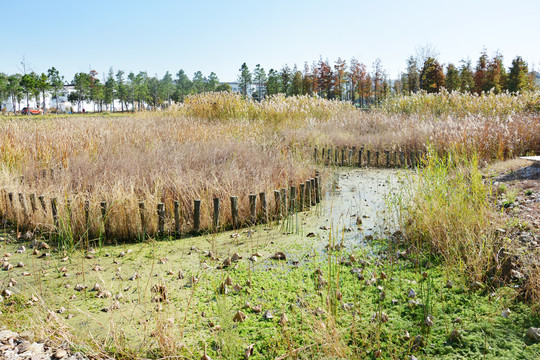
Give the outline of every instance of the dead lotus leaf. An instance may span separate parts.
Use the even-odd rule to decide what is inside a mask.
[[[244,322],[246,320],[247,316],[243,312],[239,310],[234,316],[233,319],[234,322]]]
[[[271,259],[278,260],[286,260],[286,254],[282,252],[276,252],[271,258]]]
[[[237,253],[234,253],[231,257],[231,261],[234,262],[236,262],[240,260],[241,259],[243,258]]]
[[[287,324],[288,323],[288,319],[285,313],[282,313],[279,321],[279,325],[283,326]]]
[[[245,351],[244,355],[244,359],[246,360],[252,355],[253,355],[254,348],[254,344],[250,344]]]

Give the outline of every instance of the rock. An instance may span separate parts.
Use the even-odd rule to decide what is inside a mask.
[[[433,326],[434,324],[432,316],[428,314],[425,319],[424,324],[429,327]]]
[[[531,327],[527,330],[526,335],[526,336],[533,340],[535,342],[540,342],[540,328],[537,328]]]
[[[11,339],[15,339],[18,335],[17,333],[7,330],[2,330],[4,331],[0,331],[0,343],[4,344],[8,342]]]
[[[26,249],[24,245],[20,246],[16,251],[16,253],[23,253],[27,250]]]
[[[446,288],[450,288],[449,289],[453,287],[453,284],[451,280],[448,280],[446,284]]]
[[[58,348],[54,354],[54,357],[57,359],[61,359],[67,356],[68,355],[66,351],[64,349],[60,348]]]
[[[501,316],[505,318],[509,318],[507,317],[509,316],[511,312],[509,308],[504,309],[501,313]]]
[[[180,269],[178,272],[177,279],[184,279],[184,275],[182,270]]]
[[[415,291],[412,289],[410,289],[408,295],[409,298],[414,298],[416,295]]]

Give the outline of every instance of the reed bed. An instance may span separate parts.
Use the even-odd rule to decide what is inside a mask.
[[[391,114],[404,114],[409,115],[414,114],[428,116],[443,116],[466,117],[474,114],[478,115],[498,117],[505,117],[528,112],[538,112],[540,109],[540,91],[532,92],[526,92],[518,95],[507,93],[496,94],[492,92],[479,94],[473,94],[457,92],[449,92],[444,90],[438,93],[431,93],[421,92],[411,95],[400,95],[387,98],[379,107],[384,113]]]
[[[249,214],[247,194],[271,191],[313,177],[313,166],[292,153],[282,142],[263,134],[263,127],[249,122],[238,121],[233,124],[213,123],[204,120],[164,114],[140,114],[112,119],[94,116],[83,119],[67,117],[44,121],[11,120],[2,123],[3,133],[0,143],[1,163],[0,187],[5,191],[2,197],[2,212],[21,225],[41,225],[50,230],[53,225],[48,199],[57,198],[60,226],[80,236],[89,233],[94,236],[104,233],[103,220],[108,224],[108,233],[115,238],[140,238],[142,227],[139,211],[139,202],[144,200],[148,223],[145,230],[149,234],[155,234],[157,225],[156,208],[158,203],[164,203],[169,215],[174,205],[174,201],[179,201],[181,218],[185,220],[180,231],[187,232],[192,228],[194,199],[201,199],[201,229],[211,229],[211,207],[214,196],[220,198],[222,206],[222,221],[225,225],[230,218],[229,197],[235,195],[239,197],[239,214],[241,219],[247,219]],[[47,199],[47,210],[30,211],[29,194],[42,195]],[[90,222],[85,221],[84,201],[89,201]],[[107,202],[106,219],[101,214],[100,202]],[[25,207],[18,200],[18,193],[25,194]],[[166,229],[173,228],[170,214],[166,220]],[[9,193],[15,194],[12,202],[7,198]]]
[[[249,217],[248,194],[266,193],[270,205],[273,191],[302,183],[318,171],[324,173],[322,163],[313,161],[313,149],[355,147],[383,151],[423,150],[429,147],[440,154],[457,147],[467,154],[477,153],[481,162],[540,152],[540,117],[534,113],[522,112],[523,107],[515,106],[516,114],[490,115],[491,110],[440,116],[428,113],[388,110],[389,99],[380,109],[368,112],[356,110],[346,103],[305,96],[293,97],[273,96],[258,104],[234,93],[207,93],[186,98],[185,103],[166,112],[129,114],[114,117],[95,115],[78,117],[62,116],[51,118],[5,118],[0,120],[0,214],[23,227],[59,228],[63,234],[74,241],[83,237],[138,238],[145,234],[156,235],[158,224],[156,210],[158,203],[164,203],[166,212],[165,229],[170,233],[174,228],[172,211],[177,200],[182,221],[181,232],[189,232],[193,227],[193,200],[201,199],[201,230],[212,230],[212,200],[220,198],[222,228],[231,226],[230,196],[238,196],[240,222],[245,223]],[[536,95],[526,94],[517,96],[488,94],[486,98],[493,102],[502,98],[505,104],[529,104]],[[466,107],[483,99],[474,95],[457,95],[453,93],[440,96],[437,101],[449,97]],[[58,218],[55,226],[50,202],[55,197],[57,201]],[[37,200],[31,201],[30,196],[43,196],[46,207],[41,209]],[[426,101],[431,95],[418,95],[406,101]],[[144,225],[141,219],[140,202],[144,202],[143,217],[147,219]]]

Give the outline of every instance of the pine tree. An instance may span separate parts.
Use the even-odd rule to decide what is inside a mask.
[[[243,96],[248,96],[248,91],[251,85],[252,81],[252,75],[246,63],[243,63],[240,69],[239,68],[240,73],[238,79],[239,84],[241,89],[241,92]]]
[[[459,91],[460,89],[460,77],[458,69],[452,64],[451,63],[447,65],[446,78],[446,89],[451,92],[454,91]]]
[[[461,64],[459,72],[460,72],[460,91],[464,93],[473,93],[475,84],[474,81],[474,75],[472,70],[471,59],[461,60]]]
[[[512,62],[512,66],[510,68],[508,78],[508,90],[513,93],[526,91],[531,89],[532,87],[531,81],[528,75],[529,72],[527,63],[518,55]]]

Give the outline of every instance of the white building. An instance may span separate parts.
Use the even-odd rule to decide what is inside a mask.
[[[262,97],[263,99],[266,94],[266,87],[263,83],[259,88],[259,84],[255,83],[251,83],[248,88],[247,94],[250,98],[255,93],[259,94],[260,89],[261,99]],[[242,90],[239,82],[226,82],[224,83],[219,83],[222,84],[227,84],[231,86],[231,90],[234,92],[242,93]]]

